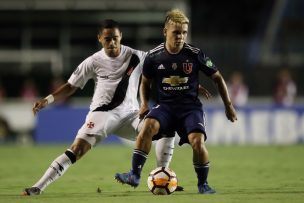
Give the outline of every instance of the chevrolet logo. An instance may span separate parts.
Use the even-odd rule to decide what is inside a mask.
[[[171,85],[172,86],[178,86],[178,85],[187,83],[188,79],[188,77],[172,76],[168,77],[170,78],[163,78],[162,83],[166,83]]]

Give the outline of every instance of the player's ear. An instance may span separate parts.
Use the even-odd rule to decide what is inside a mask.
[[[166,35],[167,29],[165,28],[163,28],[163,34],[166,38],[167,33]]]
[[[97,34],[97,38],[99,42],[100,43],[101,43],[101,39],[102,39],[100,34]]]

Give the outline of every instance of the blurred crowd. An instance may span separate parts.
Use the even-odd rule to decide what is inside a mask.
[[[297,88],[295,83],[290,73],[287,69],[282,69],[277,75],[276,81],[275,82],[273,95],[274,101],[275,104],[281,106],[291,106],[294,102],[297,92]]]
[[[295,82],[289,70],[287,69],[281,69],[277,74],[275,79],[273,82],[272,93],[270,94],[272,97],[272,101],[273,105],[277,106],[286,107],[290,106],[294,104],[297,93],[297,87]],[[241,107],[246,105],[248,101],[249,95],[249,88],[244,78],[243,73],[239,71],[236,71],[231,74],[228,82],[227,83],[227,87],[233,104],[237,107]]]
[[[19,93],[17,94],[18,96],[14,99],[20,99],[25,102],[33,102],[38,98],[43,96],[40,91],[37,84],[34,79],[30,78],[26,78],[23,82],[20,89]],[[48,88],[48,92],[52,92],[60,86],[65,83],[64,79],[60,77],[54,77],[51,81]],[[0,103],[5,101],[9,96],[9,91],[11,91],[9,87],[4,85],[0,79]]]
[[[16,132],[12,129],[8,120],[4,115],[1,115],[1,111],[4,109],[1,109],[1,103],[8,102],[10,102],[6,99],[8,98],[7,94],[10,89],[4,86],[0,80],[0,135],[0,144],[3,143],[8,143],[15,142],[17,137],[18,132]],[[43,96],[40,92],[38,86],[32,78],[27,78],[23,83],[22,87],[19,92],[19,96],[17,99],[23,102],[34,103],[34,101]],[[50,93],[56,89],[60,86],[65,83],[64,79],[60,77],[54,77],[51,81],[51,82],[48,88]],[[62,102],[55,104],[58,105],[63,105],[67,104],[68,101],[60,101]]]

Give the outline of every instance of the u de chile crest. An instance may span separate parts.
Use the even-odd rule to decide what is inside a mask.
[[[193,64],[194,63],[183,63],[183,69],[184,73],[189,74],[192,72]]]

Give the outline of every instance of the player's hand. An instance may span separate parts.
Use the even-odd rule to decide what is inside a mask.
[[[228,119],[229,120],[232,122],[236,121],[237,119],[236,112],[232,104],[228,104],[230,105],[227,105],[225,110],[226,116]]]
[[[42,99],[36,102],[35,103],[32,110],[34,115],[35,115],[42,109],[48,105],[48,101],[46,99]]]
[[[146,116],[144,115],[147,115],[149,111],[149,107],[146,105],[142,105],[139,110],[139,118],[142,119]]]
[[[210,92],[205,88],[201,85],[199,83],[199,87],[198,90],[200,94],[204,96],[207,100],[211,98],[212,98],[212,96]]]

